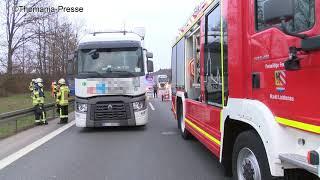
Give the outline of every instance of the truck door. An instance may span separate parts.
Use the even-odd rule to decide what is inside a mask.
[[[222,108],[226,105],[228,93],[228,84],[227,61],[227,35],[224,20],[222,17],[221,4],[217,4],[212,11],[207,14],[205,18],[205,23],[204,64],[204,84],[206,104],[206,108],[204,108],[208,115],[205,121],[206,127],[209,127],[208,132],[209,132],[220,141],[220,124],[221,122],[220,115]]]
[[[274,114],[278,123],[307,131],[319,133],[320,119],[319,107],[320,97],[319,93],[320,89],[319,79],[320,75],[320,51],[307,52],[298,50],[297,55],[300,65],[299,69],[285,69],[285,61],[289,59],[289,48],[292,53],[295,49],[290,47],[300,48],[302,39],[291,35],[286,35],[280,28],[280,24],[266,24],[263,20],[263,3],[267,0],[251,0],[250,7],[250,13],[253,15],[248,24],[251,33],[249,45],[250,46],[252,66],[252,98],[260,100],[269,107]],[[288,31],[294,33],[305,34],[311,38],[319,35],[319,26],[317,22],[320,18],[320,14],[315,11],[320,9],[320,1],[314,0],[295,0],[294,15],[293,19],[285,23]]]

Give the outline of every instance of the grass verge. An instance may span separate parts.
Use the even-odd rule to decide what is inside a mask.
[[[32,100],[30,96],[30,93],[26,93],[24,94],[19,94],[7,97],[0,97],[0,113],[8,112],[17,110],[21,109],[30,108],[32,107]],[[46,91],[45,94],[45,104],[54,102],[54,98],[52,98],[50,92]]]

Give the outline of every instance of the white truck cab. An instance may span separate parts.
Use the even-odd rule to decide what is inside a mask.
[[[139,33],[124,31],[114,31],[110,32],[96,32],[88,35],[81,40],[77,49],[75,59],[75,104],[76,108],[75,117],[76,127],[93,127],[116,126],[136,126],[145,125],[148,121],[148,107],[146,103],[146,95],[145,78],[147,73],[153,71],[153,62],[147,59],[153,57],[153,54],[147,51],[144,47],[144,33]]]
[[[158,75],[157,80],[157,85],[159,89],[167,89],[169,84],[169,79],[167,75]]]

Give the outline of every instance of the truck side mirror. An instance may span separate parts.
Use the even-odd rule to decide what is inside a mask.
[[[75,50],[74,53],[73,59],[76,60],[78,56],[78,50]]]
[[[304,51],[316,51],[320,49],[320,36],[314,36],[316,37],[312,37],[304,39],[301,42],[301,49]]]
[[[147,52],[146,56],[148,57],[146,58],[153,58],[153,53],[151,52]]]
[[[268,0],[264,2],[263,7],[263,14],[264,22],[268,24],[275,24],[279,23],[283,21],[288,21],[294,18],[294,0]]]
[[[153,61],[149,60],[147,60],[147,71],[149,72],[153,72],[154,70]]]

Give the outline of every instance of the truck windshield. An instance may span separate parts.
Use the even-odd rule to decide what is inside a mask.
[[[159,78],[158,82],[159,80],[159,83],[164,83],[168,82],[167,78]]]
[[[88,74],[95,75],[101,77],[108,77],[112,74],[112,77],[119,75],[120,76],[126,75],[129,76],[139,76],[144,75],[144,70],[143,55],[142,48],[138,47],[131,48],[117,48],[95,49],[83,49],[79,51],[79,56],[78,67],[79,75]]]

